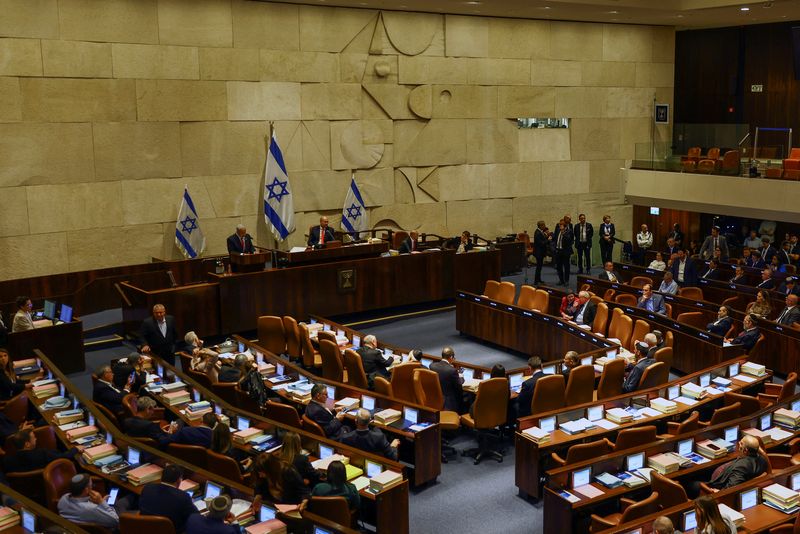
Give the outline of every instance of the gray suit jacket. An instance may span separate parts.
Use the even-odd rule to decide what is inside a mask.
[[[712,259],[714,252],[713,237],[709,235],[706,238],[700,250],[700,257],[705,260]],[[721,251],[722,258],[725,258],[729,257],[729,252],[727,242],[725,237],[720,235],[718,238],[718,245]]]
[[[30,330],[34,329],[34,325],[32,320],[29,314],[23,311],[19,311],[15,314],[12,326],[12,332],[18,332],[23,331]]]

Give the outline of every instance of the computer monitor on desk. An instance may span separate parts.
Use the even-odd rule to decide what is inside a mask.
[[[56,302],[51,300],[45,300],[44,305],[43,317],[52,320],[56,320]]]
[[[72,307],[62,303],[61,307],[59,319],[61,322],[68,323],[72,321],[73,311]]]

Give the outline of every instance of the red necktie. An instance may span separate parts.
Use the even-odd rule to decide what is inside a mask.
[[[245,246],[245,240],[243,236],[241,239],[241,246],[243,254],[245,251],[246,253]]]
[[[320,227],[320,244],[324,244],[325,242],[325,229],[322,227]]]

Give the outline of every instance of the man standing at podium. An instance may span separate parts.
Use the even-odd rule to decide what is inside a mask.
[[[328,217],[322,216],[320,219],[320,224],[311,228],[308,243],[307,243],[309,247],[320,246],[335,240],[335,236],[333,230],[327,225],[329,224]]]
[[[236,254],[243,254],[241,253],[249,254],[255,252],[251,236],[246,231],[246,227],[240,223],[236,228],[236,233],[230,236],[227,240],[227,248],[229,253]]]

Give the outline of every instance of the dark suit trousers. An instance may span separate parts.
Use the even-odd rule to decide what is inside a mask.
[[[556,268],[560,282],[564,284],[568,284],[570,275],[570,263],[571,249],[556,249],[555,256]]]
[[[613,241],[609,242],[601,238],[600,243],[601,256],[603,264],[612,261],[613,245]]]
[[[536,261],[535,276],[534,284],[538,285],[542,283],[541,275],[545,254],[535,254]]]
[[[589,274],[591,265],[591,246],[588,242],[586,243],[581,243],[580,241],[576,241],[576,246],[578,258],[577,262],[578,268],[579,273],[585,272]]]

